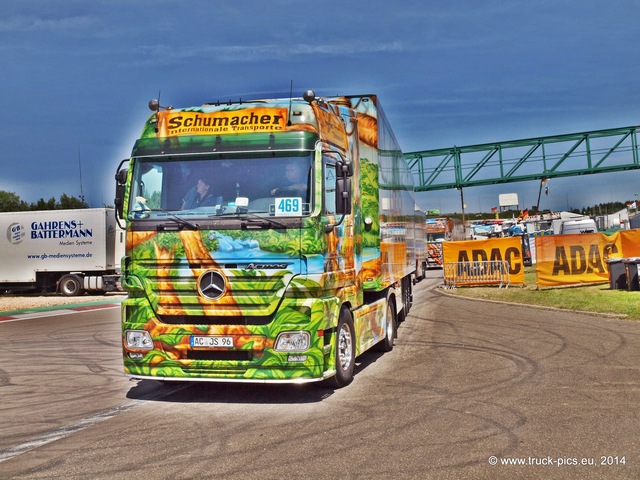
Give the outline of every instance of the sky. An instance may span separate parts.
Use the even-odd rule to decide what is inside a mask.
[[[29,203],[65,194],[84,198],[92,208],[113,204],[116,168],[127,157],[149,114],[148,101],[160,94],[161,104],[183,107],[219,100],[288,96],[291,81],[295,97],[312,88],[318,95],[377,94],[403,151],[409,152],[631,126],[640,123],[639,0],[484,0],[341,1],[261,0],[135,0],[1,0],[0,5],[0,143],[0,190],[12,192]],[[640,190],[640,169],[621,173],[553,179],[540,203],[540,209],[566,210],[601,203],[632,200]],[[521,205],[535,205],[539,182],[521,182],[488,187],[466,188],[464,194],[468,212],[488,211],[498,205],[499,193],[518,193]],[[417,193],[419,207],[453,213],[461,210],[460,194],[456,189]]]

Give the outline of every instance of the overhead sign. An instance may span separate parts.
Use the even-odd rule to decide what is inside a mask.
[[[510,193],[506,194],[499,194],[499,206],[502,207],[516,206],[519,205],[518,197],[518,193]]]

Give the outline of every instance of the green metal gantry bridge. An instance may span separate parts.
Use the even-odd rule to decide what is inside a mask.
[[[638,126],[620,128],[485,144],[403,153],[414,177],[415,191],[429,191],[456,188],[462,192],[462,188],[513,182],[540,180],[562,177],[640,169],[638,145]]]

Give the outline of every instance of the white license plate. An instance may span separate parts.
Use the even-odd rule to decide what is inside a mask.
[[[190,346],[196,348],[226,347],[230,348],[234,346],[233,337],[229,336],[190,336]]]
[[[275,199],[275,216],[302,216],[302,198],[298,197],[279,197]]]

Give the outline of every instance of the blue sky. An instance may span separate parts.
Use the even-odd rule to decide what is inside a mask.
[[[0,190],[12,191],[28,202],[82,193],[91,207],[113,203],[115,170],[120,160],[127,157],[148,113],[147,101],[161,93],[161,103],[180,107],[211,101],[287,94],[291,80],[295,96],[310,88],[320,95],[377,93],[404,152],[638,125],[640,100],[640,29],[637,21],[640,2],[628,0],[430,1],[390,1],[202,0],[178,1],[152,0],[3,0],[0,4],[0,100],[3,110],[0,122]],[[604,202],[632,199],[639,190],[640,170],[623,173],[554,179],[540,206],[557,210]],[[468,211],[488,210],[497,204],[498,193],[518,193],[522,205],[534,205],[538,191],[537,181],[464,190]],[[421,208],[461,211],[458,191],[422,192],[416,197]]]

